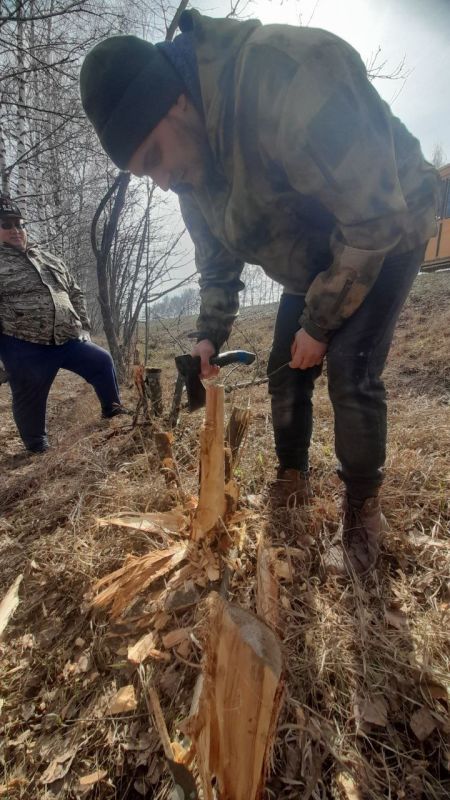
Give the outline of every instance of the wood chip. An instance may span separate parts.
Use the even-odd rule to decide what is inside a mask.
[[[155,641],[152,633],[148,633],[142,637],[133,645],[128,648],[128,659],[131,663],[140,664],[148,658],[155,649]]]
[[[170,649],[177,646],[187,639],[189,639],[191,630],[190,628],[180,628],[169,632],[162,637],[163,644],[166,649]]]
[[[189,556],[189,546],[178,544],[164,550],[158,550],[141,557],[129,555],[122,567],[97,581],[93,588],[94,593],[102,589],[92,601],[93,607],[100,607],[111,606],[111,616],[115,618],[119,617],[135,598],[140,593],[163,576],[173,571],[183,560]]]
[[[121,514],[106,518],[97,518],[97,525],[102,526],[113,525],[125,527],[150,533],[179,533],[186,527],[186,518],[181,512],[175,511],[167,512],[153,512],[149,513]]]
[[[337,786],[346,800],[363,800],[363,796],[360,791],[351,775],[346,772],[341,772],[336,777],[335,782]]]
[[[215,582],[219,580],[220,578],[220,572],[219,568],[210,564],[208,564],[206,571],[208,579],[211,582]]]
[[[156,648],[152,632],[145,635],[135,643],[135,645],[129,647],[127,657],[130,662],[137,665],[143,663],[147,658],[151,658],[155,660],[166,661],[170,661],[170,655]]]
[[[23,579],[23,574],[19,574],[16,578],[14,582],[9,589],[0,604],[0,641],[4,631],[8,623],[19,603],[19,597],[18,593],[19,587]]]
[[[190,639],[186,638],[188,639],[184,639],[176,649],[176,652],[183,658],[187,660],[189,656],[191,651],[191,643]]]
[[[157,632],[165,628],[171,619],[170,615],[164,611],[159,611],[155,613],[151,620],[151,625],[155,632]]]
[[[92,786],[101,781],[107,776],[107,770],[98,770],[94,772],[84,776],[80,777],[79,782],[80,787],[84,788]]]
[[[423,706],[413,714],[410,720],[410,727],[419,741],[423,741],[428,738],[435,728],[437,723],[427,707]]]
[[[200,597],[199,593],[196,588],[193,581],[190,580],[185,582],[184,586],[169,593],[164,605],[165,611],[169,611],[171,612],[184,610],[198,604]]]
[[[109,702],[109,713],[113,714],[136,710],[137,704],[134,687],[133,685],[127,685],[119,690],[111,699]]]
[[[276,557],[273,562],[274,572],[278,579],[287,580],[292,582],[293,578],[292,570],[290,565],[287,561],[283,561],[278,557]]]

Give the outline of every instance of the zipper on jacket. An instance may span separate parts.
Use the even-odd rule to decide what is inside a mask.
[[[353,282],[351,279],[347,278],[332,307],[332,311],[333,313],[337,311],[341,305],[343,301],[347,295],[351,286],[352,286]]]

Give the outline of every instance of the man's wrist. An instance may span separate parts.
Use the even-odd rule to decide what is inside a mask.
[[[300,327],[304,330],[313,338],[320,342],[325,343],[329,343],[331,336],[329,331],[323,328],[314,322],[308,315],[304,313],[301,317],[299,321]]]
[[[219,344],[216,336],[210,332],[206,331],[196,331],[195,337],[198,344],[203,341],[207,341],[211,343],[215,349],[215,353],[218,353],[220,349],[220,344]]]

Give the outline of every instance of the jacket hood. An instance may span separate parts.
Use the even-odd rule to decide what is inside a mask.
[[[201,14],[196,10],[184,11],[180,18],[179,27],[182,32],[192,32],[197,60],[207,132],[214,154],[220,158],[221,150],[220,142],[216,141],[217,133],[219,128],[218,121],[234,107],[235,85],[235,71],[243,46],[256,29],[261,28],[261,22],[257,20],[240,21],[226,18],[212,18]]]

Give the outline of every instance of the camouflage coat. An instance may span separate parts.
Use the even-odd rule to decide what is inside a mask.
[[[429,239],[435,229],[437,180],[434,168],[424,160],[418,142],[394,116],[368,80],[364,64],[353,48],[331,33],[317,29],[208,18],[193,10],[182,15],[181,30],[191,30],[198,64],[205,123],[216,172],[203,188],[179,196],[182,213],[195,245],[197,267],[200,273],[201,308],[198,326],[200,337],[208,337],[219,347],[227,337],[237,312],[241,270],[245,261],[259,265],[288,292],[306,294],[306,309],[299,323],[315,338],[325,342],[360,305],[376,279],[386,254],[406,252]]]
[[[41,344],[62,344],[70,339],[78,338],[82,329],[89,330],[89,322],[85,306],[83,294],[62,261],[49,253],[31,246],[24,253],[7,245],[0,245],[0,333]]]

